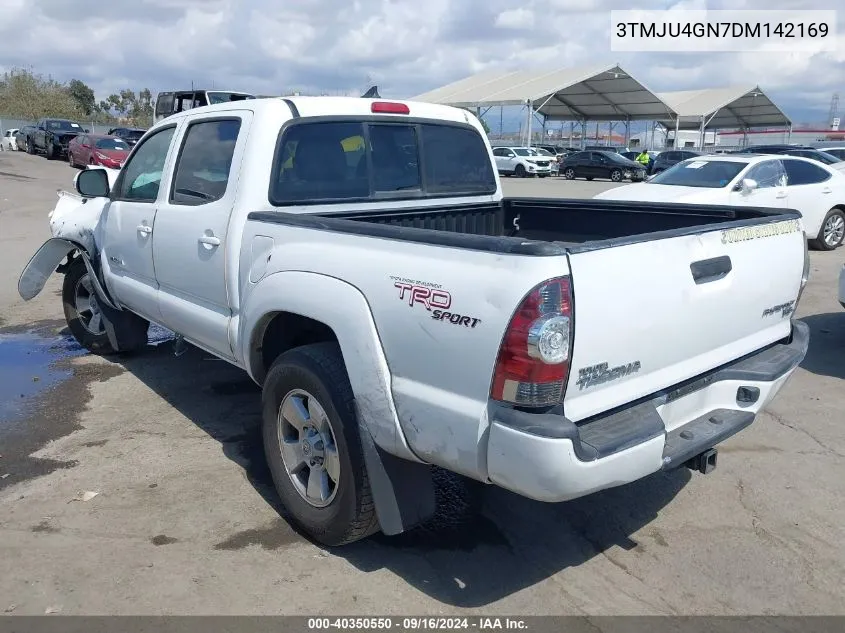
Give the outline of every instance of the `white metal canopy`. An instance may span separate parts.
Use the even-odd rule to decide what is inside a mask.
[[[619,65],[549,70],[519,71],[493,71],[475,75],[412,98],[416,100],[460,107],[480,107],[529,105],[547,120],[608,121],[659,120],[674,119],[674,111],[658,96],[618,66]]]
[[[702,124],[707,128],[746,128],[777,126],[790,126],[792,122],[789,118],[759,87],[736,86],[723,88],[658,93],[659,98],[670,106],[675,115],[667,117],[657,117],[658,121],[668,128],[687,129],[702,129]]]

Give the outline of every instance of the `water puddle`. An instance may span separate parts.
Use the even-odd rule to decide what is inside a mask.
[[[0,439],[6,429],[32,414],[34,401],[41,395],[66,380],[72,377],[73,371],[69,365],[60,361],[85,354],[85,350],[68,336],[59,336],[43,331],[28,331],[8,334],[0,334]]]

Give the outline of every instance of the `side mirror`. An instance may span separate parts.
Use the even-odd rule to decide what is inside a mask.
[[[78,193],[84,197],[89,197],[93,198],[100,197],[108,197],[110,190],[107,173],[104,169],[89,169],[81,171],[78,175],[75,182]]]
[[[753,191],[758,188],[758,182],[752,179],[745,178],[738,184],[740,192],[746,195],[750,194]]]

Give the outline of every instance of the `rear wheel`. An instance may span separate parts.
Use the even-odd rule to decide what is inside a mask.
[[[524,178],[526,175],[526,171],[524,166],[522,165],[517,165],[514,172],[517,177]]]
[[[610,175],[610,179],[614,182],[621,182],[623,178],[623,175],[620,169],[615,169],[611,171]]]
[[[841,245],[845,236],[845,215],[841,209],[837,208],[833,208],[827,214],[822,224],[818,237],[811,241],[812,246],[820,250],[833,250]]]
[[[335,343],[319,343],[296,348],[281,355],[272,365],[263,386],[263,440],[266,458],[277,490],[293,521],[310,537],[325,545],[336,546],[356,541],[377,531],[379,527],[372,498],[356,419],[353,394],[339,346]]]

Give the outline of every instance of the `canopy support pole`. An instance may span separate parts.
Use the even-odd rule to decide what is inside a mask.
[[[679,138],[679,116],[676,116],[675,126],[675,130],[673,142],[673,148],[677,149],[678,148]]]
[[[529,99],[527,102],[527,110],[528,108],[527,117],[527,138],[526,147],[530,147],[531,145],[532,127],[533,109],[531,100]]]
[[[792,130],[792,123],[790,123],[788,127],[787,141],[787,144],[790,144],[791,140]]]

